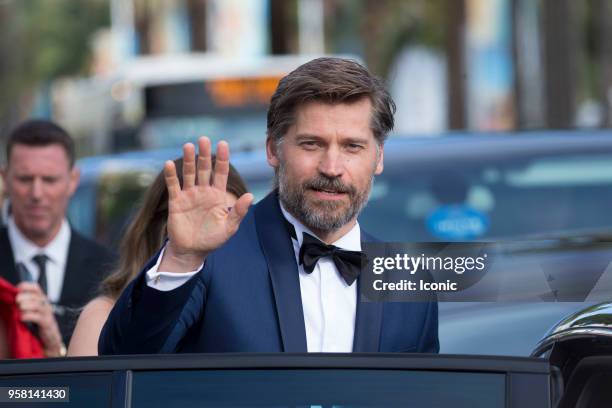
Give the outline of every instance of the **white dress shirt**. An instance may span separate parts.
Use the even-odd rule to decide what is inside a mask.
[[[15,263],[23,263],[32,276],[32,280],[36,282],[40,273],[37,264],[33,261],[33,257],[40,254],[45,254],[48,258],[46,265],[47,293],[48,299],[53,303],[57,303],[60,299],[65,273],[71,236],[71,231],[68,222],[64,219],[57,235],[49,244],[41,248],[26,238],[21,232],[15,223],[11,215],[8,220],[8,234]]]
[[[317,263],[312,273],[308,275],[299,264],[299,252],[303,237],[303,232],[307,232],[312,235],[317,236],[285,210],[281,204],[281,209],[284,216],[295,228],[297,239],[292,239],[294,252],[298,266],[300,288],[305,325],[308,352],[352,352],[355,325],[357,294],[357,283],[348,286],[339,273],[331,257],[321,258]],[[160,254],[155,265],[147,271],[147,285],[158,290],[167,291],[175,289],[188,281],[201,267],[197,270],[182,274],[158,271],[165,247]],[[350,231],[332,244],[346,250],[361,251],[360,228],[357,222]]]

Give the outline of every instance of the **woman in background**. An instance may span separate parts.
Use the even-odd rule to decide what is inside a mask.
[[[115,271],[101,283],[101,295],[94,299],[85,306],[78,320],[68,348],[68,356],[93,356],[98,355],[98,341],[101,330],[116,301],[125,288],[138,274],[143,266],[162,246],[167,235],[166,226],[168,215],[168,194],[162,170],[145,194],[143,203],[135,218],[129,225],[120,245],[120,253],[119,264]],[[227,186],[227,207],[232,207],[238,198],[247,192],[246,185],[234,167],[230,165]],[[180,184],[183,184],[183,159],[179,158],[174,161]]]

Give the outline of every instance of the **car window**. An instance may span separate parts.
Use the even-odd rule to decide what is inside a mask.
[[[54,374],[26,375],[6,377],[0,377],[0,387],[9,387],[12,389],[17,389],[23,387],[68,387],[69,403],[63,402],[54,403],[47,401],[41,405],[47,408],[75,406],[91,408],[104,407],[109,407],[111,402],[111,391],[112,378],[111,373],[102,373],[98,374],[88,373],[77,373],[73,374]],[[14,404],[2,402],[1,406],[11,406],[20,407],[31,406],[32,403],[21,401]]]
[[[112,172],[103,175],[99,178],[80,185],[70,203],[68,214],[72,226],[85,235],[116,249],[123,231],[138,209],[146,190],[152,183],[157,174],[147,170],[140,171]]]
[[[145,122],[142,128],[140,137],[145,143],[146,147],[151,149],[178,146],[188,142],[192,142],[202,135],[221,135],[217,138],[212,139],[213,143],[231,138],[231,145],[233,149],[245,148],[263,145],[265,139],[266,129],[265,113],[259,112],[254,114],[246,113],[231,115],[226,115],[221,119],[217,116],[170,117],[150,119]]]
[[[137,212],[141,204],[145,191],[152,183],[157,174],[146,171],[134,171],[122,173],[110,173],[103,176],[100,180],[98,186],[98,191],[96,227],[97,239],[115,246],[118,240],[117,238],[122,236],[122,232],[128,224],[130,220]]]
[[[295,407],[379,407],[384,406],[435,407],[474,408],[482,407],[492,408],[505,406],[505,374],[495,373],[447,372],[374,370],[256,370],[167,371],[153,372],[133,372],[132,406],[163,407],[172,405],[184,408],[205,406],[278,407],[290,406]]]
[[[95,237],[96,227],[95,213],[97,205],[96,204],[96,186],[92,183],[81,183],[70,201],[67,213],[67,216],[70,221],[72,227],[84,235],[90,237]]]
[[[502,160],[453,162],[439,161],[412,163],[410,159],[397,158],[385,161],[385,172],[375,178],[370,199],[360,217],[361,228],[386,241],[413,242],[516,239],[532,235],[562,235],[575,231],[612,229],[612,212],[608,210],[612,198],[612,154],[575,154]],[[79,187],[70,205],[69,217],[75,228],[105,244],[116,245],[120,233],[136,210],[146,188],[155,175],[149,170],[113,173]],[[257,202],[273,188],[269,175],[251,174],[245,170],[242,175]]]
[[[543,157],[525,160],[472,163],[434,163],[424,168],[396,161],[385,163],[385,172],[375,180],[370,201],[359,219],[367,231],[387,241],[454,241],[498,239],[508,239],[541,234],[554,235],[571,231],[612,229],[612,213],[609,209],[612,198],[612,154]]]

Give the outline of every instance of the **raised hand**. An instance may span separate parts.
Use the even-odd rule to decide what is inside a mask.
[[[196,269],[210,252],[224,244],[235,232],[253,200],[252,194],[247,193],[240,197],[231,210],[228,210],[226,202],[226,187],[229,171],[229,145],[223,141],[218,143],[214,173],[212,168],[210,139],[202,137],[198,140],[199,154],[196,165],[194,145],[185,144],[183,151],[183,185],[181,189],[173,161],[166,161],[164,168],[164,173],[169,196],[167,225],[169,241],[163,258],[158,270],[172,272],[186,272]],[[213,177],[210,183],[212,171]]]

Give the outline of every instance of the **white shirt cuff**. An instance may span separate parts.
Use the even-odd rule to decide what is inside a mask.
[[[158,271],[159,266],[165,252],[166,247],[164,245],[156,262],[146,273],[146,278],[147,286],[162,291],[170,291],[176,289],[184,284],[204,266],[203,262],[196,270],[185,273],[178,273]]]

